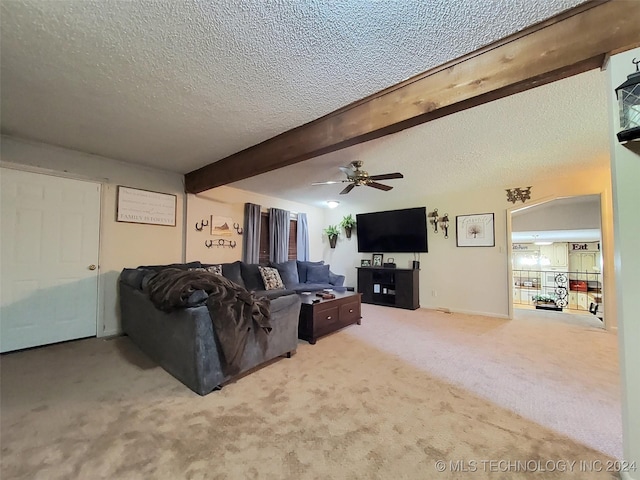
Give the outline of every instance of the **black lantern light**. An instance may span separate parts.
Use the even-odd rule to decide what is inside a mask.
[[[621,130],[617,135],[619,141],[624,142],[635,140],[640,138],[640,75],[639,66],[640,62],[634,58],[632,62],[636,67],[636,71],[628,76],[626,81],[615,90],[619,106],[620,122]]]

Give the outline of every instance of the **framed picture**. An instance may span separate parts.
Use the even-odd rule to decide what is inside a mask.
[[[371,265],[371,260],[369,259],[361,259],[361,267],[370,267]]]
[[[177,196],[172,194],[167,194],[121,186],[118,186],[117,197],[117,215],[116,220],[120,222],[161,225],[166,226],[176,226],[176,204]]]
[[[211,215],[211,236],[232,236],[232,231],[233,222],[230,217],[218,216]]]
[[[376,253],[372,255],[372,266],[378,267],[382,267],[383,265],[383,254],[380,254]]]
[[[486,213],[484,214],[464,215],[456,216],[456,238],[458,247],[491,247],[495,246],[494,213]]]

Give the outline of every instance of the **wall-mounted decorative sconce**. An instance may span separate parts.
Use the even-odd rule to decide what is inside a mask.
[[[448,213],[446,213],[441,217],[440,222],[442,228],[444,232],[444,238],[446,239],[448,238],[448,234],[449,222]]]
[[[615,89],[616,95],[618,100],[621,130],[617,135],[619,142],[625,142],[640,139],[640,74],[639,67],[640,61],[633,58],[632,63],[636,66],[636,71],[628,76],[625,82]]]
[[[429,214],[430,219],[430,223],[432,223],[434,228],[434,233],[438,233],[438,226],[439,218],[438,211],[437,207],[434,211]]]
[[[195,227],[196,231],[203,231],[204,227],[208,226],[209,225],[209,221],[207,220],[201,220],[201,221],[196,223]]]
[[[514,203],[519,200],[524,203],[526,200],[530,199],[531,191],[532,186],[524,188],[520,188],[506,189],[507,195],[507,201]]]

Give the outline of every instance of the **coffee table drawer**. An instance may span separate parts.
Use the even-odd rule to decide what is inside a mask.
[[[319,311],[314,314],[314,325],[313,331],[316,336],[322,335],[334,329],[336,325],[340,323],[340,311],[338,307],[333,307],[331,308],[327,308]]]
[[[360,303],[356,301],[357,302],[351,302],[340,306],[339,317],[340,315],[340,322],[344,324],[351,324],[357,321],[361,318],[360,309]]]

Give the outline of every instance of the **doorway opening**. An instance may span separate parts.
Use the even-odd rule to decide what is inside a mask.
[[[538,315],[563,321],[605,328],[604,307],[601,202],[600,194],[564,197],[557,197],[509,210],[508,231],[510,252],[509,273],[510,296],[509,305],[510,318],[516,318],[524,314]]]

